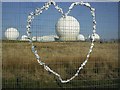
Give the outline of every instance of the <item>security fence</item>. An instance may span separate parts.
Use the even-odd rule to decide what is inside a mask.
[[[101,37],[96,33],[102,33],[98,30],[97,32],[95,24],[96,23],[95,19],[99,21],[96,26],[101,27],[107,24],[98,18],[101,18],[98,12],[100,12],[101,8],[105,6],[109,8],[112,5],[117,3],[107,3],[107,5],[104,3],[100,3],[101,6],[97,6],[99,3],[97,2],[91,2],[91,7],[89,3],[79,2],[72,4],[71,2],[58,2],[56,3],[52,2],[53,5],[48,5],[52,3],[36,2],[3,2],[2,5],[2,88],[106,88],[118,88],[119,73],[118,60],[118,42],[101,42]],[[63,80],[67,80],[70,78],[75,75],[75,78],[65,83],[61,83],[61,77]],[[97,12],[94,18],[94,8],[95,8]],[[71,10],[69,6],[73,6],[76,5],[72,10]],[[67,15],[63,13],[68,11],[71,12]],[[95,42],[93,44],[92,42],[94,38]],[[32,17],[37,13],[36,17]],[[93,52],[91,50],[94,45]],[[80,72],[76,73],[80,68]],[[82,5],[80,6],[77,5],[78,3]],[[89,9],[85,8],[86,5]],[[43,8],[46,10],[41,10]],[[106,16],[105,18],[110,18]],[[32,48],[31,45],[31,41],[32,43]],[[103,10],[103,14],[105,13]],[[88,57],[86,60],[86,56]],[[45,9],[44,4],[46,7]],[[72,11],[67,10],[69,9]],[[54,72],[50,71],[53,70]],[[92,12],[92,17],[91,15]],[[93,34],[92,32],[93,29]]]

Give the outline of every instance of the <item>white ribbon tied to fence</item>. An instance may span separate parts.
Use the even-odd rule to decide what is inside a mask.
[[[43,7],[35,9],[35,12],[31,12],[28,17],[27,20],[27,27],[26,25],[27,30],[27,34],[29,41],[29,42],[31,45],[31,49],[34,54],[35,55],[38,62],[41,66],[43,66],[46,71],[50,72],[56,76],[58,77],[58,79],[62,82],[60,83],[65,83],[69,82],[75,78],[77,76],[78,76],[79,73],[82,68],[83,70],[83,68],[86,64],[87,63],[89,58],[94,46],[94,38],[96,30],[96,21],[95,8],[91,7],[90,3],[84,2],[83,1],[77,2],[72,3],[70,7],[69,8],[68,12],[66,13],[63,12],[62,8],[61,8],[57,5],[55,1],[51,0],[49,1],[46,3],[45,3]],[[91,46],[90,47],[87,55],[85,60],[84,61],[79,67],[75,74],[70,78],[66,80],[63,80],[61,76],[61,75],[54,71],[43,62],[41,60],[40,56],[39,56],[37,51],[33,43],[31,35],[32,32],[30,31],[31,25],[32,22],[35,17],[36,16],[37,16],[43,13],[43,11],[48,10],[48,8],[52,5],[54,5],[55,9],[57,9],[60,14],[62,14],[62,17],[66,17],[71,11],[74,7],[79,5],[87,7],[91,12],[92,17],[93,21],[93,28],[92,33],[93,37],[91,42]]]

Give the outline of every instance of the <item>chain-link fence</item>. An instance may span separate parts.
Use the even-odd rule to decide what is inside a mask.
[[[79,67],[84,61],[91,45],[92,29],[97,27],[93,27],[91,11],[82,6],[78,6],[74,7],[68,16],[64,17],[55,9],[54,5],[51,5],[49,9],[45,11],[38,13],[43,13],[33,18],[35,19],[31,22],[29,22],[31,26],[26,27],[28,23],[27,19],[29,15],[32,15],[36,8],[40,8],[45,4],[42,2],[3,2],[2,5],[2,67],[2,87],[5,88],[85,88],[92,87],[96,88],[103,87],[114,88],[118,87],[118,81],[119,77],[118,72],[119,69],[118,64],[118,43],[116,42],[103,42],[103,39],[107,39],[109,41],[112,37],[108,39],[109,35],[105,35],[107,31],[109,34],[109,30],[103,31],[100,29],[111,29],[116,26],[111,24],[113,23],[108,21],[104,21],[101,16],[105,16],[105,20],[109,20],[110,18],[105,11],[113,10],[113,16],[111,15],[114,19],[114,14],[118,13],[114,10],[118,7],[112,7],[113,5],[117,5],[117,3],[96,3],[91,2],[91,4],[96,10],[96,19],[98,22],[97,26],[98,28],[96,33],[102,34],[100,35],[96,34],[96,40],[94,48],[85,66],[81,70],[76,78],[69,82],[64,84],[60,82],[58,78],[50,72],[48,72],[37,62],[36,58],[31,50],[31,44],[27,41],[32,40],[34,45],[41,60],[43,62],[53,70],[61,75],[62,78],[66,80],[72,77],[77,71]],[[68,11],[69,7],[72,3],[68,2],[60,2],[58,7],[62,7],[63,13]],[[30,31],[31,37],[29,40],[27,31],[28,27],[32,30]],[[117,17],[113,22],[117,23]],[[107,23],[108,23],[111,27],[107,28]],[[105,8],[105,10],[102,9]]]

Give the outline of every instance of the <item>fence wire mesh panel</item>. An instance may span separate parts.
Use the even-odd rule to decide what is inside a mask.
[[[118,88],[118,84],[119,77],[118,73],[119,69],[118,64],[118,18],[118,3],[116,2],[108,3],[104,2],[98,3],[100,2],[91,2],[90,4],[95,8],[96,12],[97,30],[93,23],[94,18],[91,15],[93,8],[90,10],[84,6],[78,5],[74,7],[68,15],[63,14],[68,11],[70,5],[71,7],[72,2],[56,2],[56,9],[54,4],[44,10],[45,11],[38,12],[42,14],[36,16],[32,22],[26,21],[31,18],[31,16],[45,5],[47,5],[43,2],[2,2],[2,88],[92,88],[90,87],[97,88]],[[31,39],[33,43],[41,61],[45,63],[49,67],[56,72],[61,76],[64,81],[74,76],[77,71],[82,64],[86,59],[86,55],[89,59],[83,68],[75,78],[69,82],[65,83],[61,83],[58,77],[57,77],[50,72],[48,72],[43,68],[47,68],[42,66],[37,62],[36,57],[33,53],[31,49],[31,45],[29,41]],[[90,57],[87,55],[93,39],[95,40],[94,45],[93,51],[90,55]],[[29,39],[27,30],[30,26],[31,31],[30,34],[32,38]],[[92,31],[94,28],[97,32],[93,35]],[[89,8],[89,3],[85,5]],[[27,25],[29,22],[31,26]]]

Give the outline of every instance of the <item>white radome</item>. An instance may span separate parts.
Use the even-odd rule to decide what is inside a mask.
[[[22,41],[28,41],[28,39],[26,35],[22,35],[21,40]]]
[[[81,34],[80,33],[77,37],[77,40],[80,41],[85,41],[85,37]]]
[[[5,32],[5,37],[9,40],[15,40],[19,37],[19,33],[17,29],[15,28],[8,28]]]
[[[33,36],[32,39],[32,41],[37,41],[37,37],[35,36]]]
[[[78,20],[71,16],[67,16],[65,17],[61,17],[56,24],[56,32],[59,37],[61,41],[76,41],[77,39],[78,34],[79,36],[80,29],[80,25],[78,21]]]
[[[90,35],[89,38],[90,39],[92,39],[94,37],[94,39],[95,41],[99,41],[100,40],[100,36],[99,35],[95,33],[94,35],[96,35],[94,36],[93,37],[93,33],[91,37]]]

